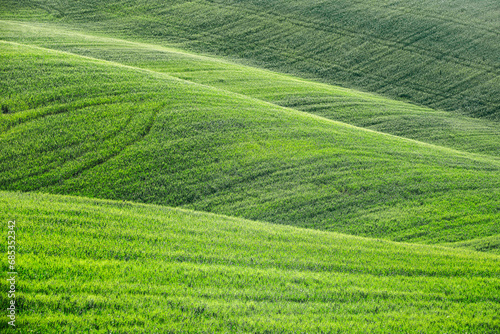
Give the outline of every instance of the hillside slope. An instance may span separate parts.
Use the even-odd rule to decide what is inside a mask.
[[[78,333],[90,331],[96,333],[138,333],[151,332],[174,333],[227,332],[250,333],[289,333],[293,332],[324,333],[386,333],[390,332],[461,333],[492,333],[500,330],[500,256],[435,247],[396,243],[268,224],[166,207],[48,195],[0,192],[0,219],[5,222],[15,220],[18,252],[17,265],[18,278],[17,285],[18,328],[43,333]],[[0,282],[1,291],[7,291],[6,280]],[[7,294],[1,294],[2,305],[7,302]],[[1,232],[6,235],[8,225],[2,224]],[[5,320],[0,327],[9,334]],[[1,261],[2,270],[7,270],[6,261]]]
[[[187,53],[183,50],[105,37],[98,37],[71,30],[64,26],[4,21],[0,21],[0,39],[65,51],[168,74],[172,76],[238,93],[282,106],[312,113],[319,116],[399,136],[470,152],[500,157],[500,122],[495,122],[456,115],[455,113],[434,110],[392,100],[375,95],[314,82],[251,67],[235,64],[223,59]],[[0,102],[7,105],[10,101],[0,98]]]
[[[499,235],[500,161],[490,157],[462,152],[358,128],[227,91],[174,78],[164,74],[105,61],[9,42],[1,42],[2,96],[9,96],[12,111],[0,115],[0,187],[7,190],[40,191],[172,205],[278,223],[338,231],[360,235],[434,243],[453,242]]]
[[[142,1],[110,0],[106,1],[27,0],[23,1],[6,1],[0,16],[11,19],[36,20],[70,23],[91,30],[104,32],[109,35],[128,37],[161,43],[173,43],[186,48],[230,56],[261,66],[345,86],[378,93],[449,111],[454,111],[471,116],[500,120],[500,110],[500,6],[497,0],[470,1],[466,0],[423,1],[367,0],[350,1],[258,0],[244,1],[226,0],[158,1]]]

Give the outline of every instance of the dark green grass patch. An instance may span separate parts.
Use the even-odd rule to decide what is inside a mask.
[[[48,195],[0,192],[0,218],[3,222],[1,232],[6,233],[7,220],[16,220],[17,269],[18,274],[16,298],[18,331],[38,333],[138,333],[151,332],[174,333],[234,332],[243,333],[386,333],[390,332],[461,333],[492,333],[500,330],[500,264],[498,256],[467,251],[366,239],[332,233],[280,226],[166,207]],[[2,322],[4,332],[9,333],[6,324]],[[2,291],[8,288],[2,281]],[[7,300],[2,293],[2,304]]]
[[[464,241],[498,234],[500,174],[496,158],[465,153],[362,129],[222,90],[175,79],[164,74],[42,49],[4,42],[2,52],[6,61],[2,62],[3,71],[9,73],[2,87],[10,96],[13,113],[2,117],[0,180],[3,190],[32,190],[189,207],[195,209],[285,224],[402,240],[438,243]],[[64,100],[57,100],[59,91],[64,91]],[[88,101],[94,101],[96,105],[86,106]]]
[[[14,19],[61,22],[110,35],[149,41],[159,44],[174,43],[185,48],[233,57],[252,64],[348,87],[361,89],[408,101],[475,117],[499,120],[500,96],[499,86],[500,42],[499,36],[500,8],[497,0],[473,1],[466,0],[426,1],[377,1],[373,0],[341,1],[278,0],[272,1],[197,0],[191,1],[140,1],[110,0],[97,2],[92,0],[79,1],[31,0],[20,2],[10,0],[0,14],[3,18]]]
[[[479,251],[483,251],[498,254],[500,255],[500,235],[495,235],[493,236],[476,239],[448,244],[448,246],[473,249]]]

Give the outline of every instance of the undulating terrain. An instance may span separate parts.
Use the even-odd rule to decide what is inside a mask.
[[[3,235],[7,235],[7,221],[16,219],[17,285],[17,330],[23,333],[367,333],[499,333],[500,329],[500,87],[499,31],[500,5],[493,1],[281,1],[39,1],[0,1],[0,211]],[[3,331],[15,331],[5,320],[0,325]],[[11,302],[3,292],[2,305]],[[2,291],[9,289],[5,280],[1,282]],[[6,259],[0,265],[8,272]]]
[[[4,221],[15,216],[19,224],[17,232],[22,260],[19,304],[22,314],[17,326],[38,333],[61,331],[70,333],[87,332],[122,333],[211,332],[289,333],[294,332],[495,332],[499,325],[500,259],[494,255],[446,248],[406,244],[282,226],[159,206],[61,196],[0,192],[0,215]]]
[[[499,120],[500,97],[500,5],[497,0],[404,0],[338,0],[245,0],[140,0],[136,1],[122,0],[105,1],[85,0],[74,1],[64,0],[2,0],[6,7],[4,17],[10,18],[56,22],[114,36],[130,37],[159,44],[171,43],[181,47],[241,59],[246,62],[327,82],[378,93],[461,114]]]

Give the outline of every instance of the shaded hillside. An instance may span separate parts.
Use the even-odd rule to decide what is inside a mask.
[[[435,108],[459,112],[472,116],[500,120],[500,94],[500,6],[497,0],[473,1],[462,0],[430,1],[375,1],[371,0],[353,1],[256,0],[250,1],[223,0],[163,1],[80,1],[29,0],[21,2],[7,2],[8,10],[3,10],[3,17],[46,20],[73,23],[79,26],[117,36],[127,36],[162,43],[175,43],[184,47],[239,58],[264,67],[322,80],[326,82],[378,93]]]

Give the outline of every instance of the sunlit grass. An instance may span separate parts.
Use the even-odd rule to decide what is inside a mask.
[[[499,330],[500,260],[498,256],[466,251],[366,239],[332,233],[274,225],[172,208],[60,196],[0,192],[0,216],[2,221],[15,219],[18,249],[17,324],[19,330],[36,333],[53,333],[62,331],[70,333],[94,332],[113,333],[175,332],[190,333],[213,332],[270,333],[310,332],[381,333],[393,332],[458,333],[491,333]],[[3,321],[0,326],[9,333]]]

